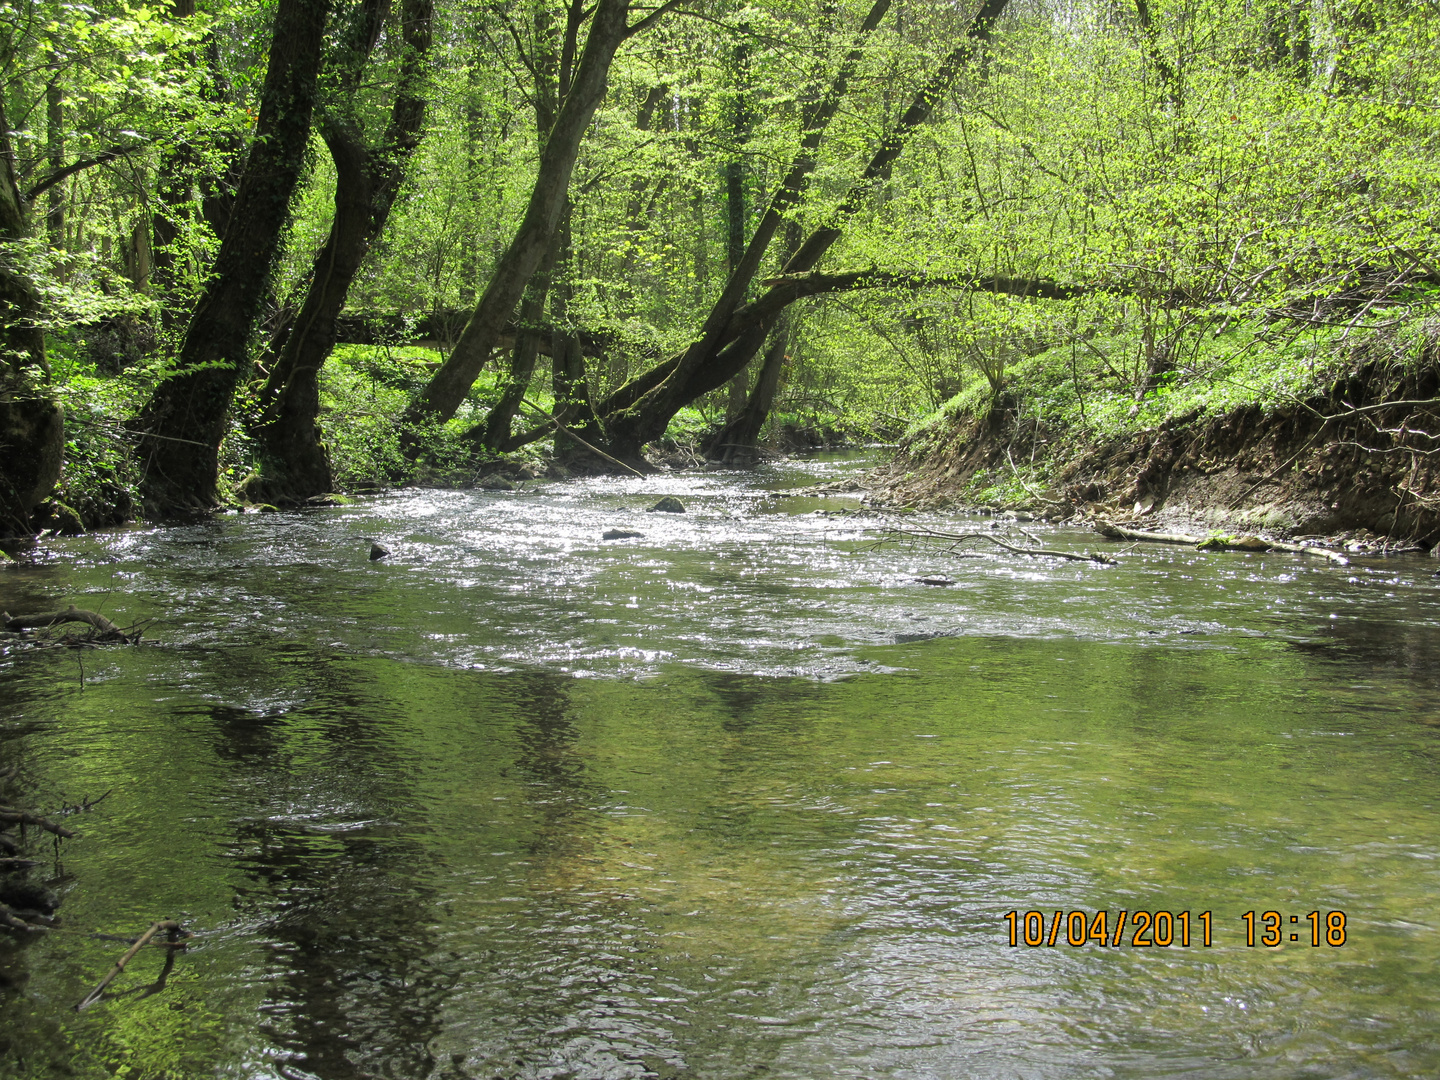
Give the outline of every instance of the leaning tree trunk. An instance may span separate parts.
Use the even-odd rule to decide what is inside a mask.
[[[323,134],[337,169],[334,217],[327,241],[313,264],[308,291],[260,392],[261,418],[252,431],[260,461],[260,471],[245,482],[245,495],[255,501],[293,505],[334,490],[331,467],[317,423],[320,405],[319,374],[337,341],[337,322],[359,267],[387,221],[423,127],[426,101],[420,96],[431,38],[433,0],[406,0],[402,13],[405,56],[388,126],[378,151],[367,147],[357,125],[338,111],[323,124]],[[358,38],[372,43],[379,34],[383,5],[369,2],[363,14],[374,15],[375,27],[360,26]],[[350,71],[357,83],[364,68],[363,60]]]
[[[418,457],[423,447],[423,427],[448,420],[462,403],[501,335],[526,287],[539,266],[561,220],[568,198],[569,183],[583,136],[606,91],[609,70],[617,48],[632,31],[627,25],[630,0],[597,0],[589,33],[574,79],[545,142],[534,187],[522,222],[496,267],[490,281],[450,355],[403,416],[403,444],[409,458]]]
[[[218,450],[227,428],[232,397],[247,368],[249,340],[277,258],[308,143],[329,0],[280,0],[275,19],[269,62],[254,139],[210,282],[191,317],[174,373],[159,383],[134,423],[143,457],[142,495],[147,513],[160,516],[213,508],[217,501]]]
[[[661,436],[678,409],[726,383],[753,360],[786,306],[781,300],[789,284],[774,284],[757,300],[742,306],[743,285],[734,274],[711,313],[699,337],[687,350],[619,388],[597,410],[614,457],[631,462],[640,461],[643,445]],[[989,35],[993,25],[1006,8],[1009,0],[985,0],[966,33],[883,139],[864,170],[827,221],[814,231],[783,267],[782,276],[802,274],[812,269],[843,234],[846,223],[866,203],[876,183],[884,181],[914,131],[926,120]],[[767,243],[780,222],[776,221],[768,237],[763,235],[777,201],[791,206],[800,197],[801,185],[785,178],[740,267],[753,277],[764,251],[756,246]]]
[[[789,169],[776,188],[766,210],[738,261],[733,261],[727,281],[694,342],[684,352],[642,374],[621,387],[597,407],[597,417],[605,429],[612,454],[630,464],[643,467],[642,446],[662,434],[675,412],[700,395],[686,396],[686,386],[697,368],[706,366],[735,336],[726,336],[773,241],[790,212],[804,198],[825,132],[847,95],[850,81],[864,55],[863,42],[876,30],[888,12],[891,0],[874,0],[853,44],[826,90],[802,115],[802,140]],[[760,328],[750,355],[761,346],[767,328]],[[727,379],[743,369],[743,363],[732,368]]]
[[[486,419],[476,430],[479,444],[489,450],[502,452],[510,441],[512,424],[533,378],[541,346],[541,336],[545,331],[541,324],[564,229],[557,232],[529,284],[520,307],[508,375],[499,398],[492,407]]]

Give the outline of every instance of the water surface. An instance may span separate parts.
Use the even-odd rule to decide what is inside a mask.
[[[852,475],[864,462],[838,458],[732,473],[528,485],[517,493],[410,491],[309,514],[254,515],[60,541],[0,578],[0,605],[16,613],[71,602],[154,623],[142,648],[0,656],[0,766],[19,765],[11,797],[43,810],[113,791],[62,848],[34,843],[64,900],[65,932],[1,951],[4,1074],[17,1076],[523,1078],[740,1077],[1416,1077],[1440,1074],[1437,583],[1419,558],[1340,567],[1283,556],[1132,550],[1041,525],[1045,545],[1119,553],[1118,567],[870,547],[877,521],[843,513],[855,500],[778,497],[774,490]],[[1213,945],[1163,948],[1009,945],[1006,912],[1104,911],[1213,912]],[[142,954],[100,1005],[78,1016],[72,1008],[124,948],[92,934],[129,935],[173,915],[201,934],[153,994],[161,954]],[[1297,915],[1300,941],[1247,948],[1242,914]],[[1308,912],[1346,913],[1346,944],[1310,946]],[[987,520],[915,517],[909,522],[984,530]],[[644,512],[665,493],[682,499],[686,515]],[[643,531],[641,539],[602,542],[607,527]],[[929,588],[914,579],[943,572],[956,584]],[[394,553],[371,564],[371,538]]]

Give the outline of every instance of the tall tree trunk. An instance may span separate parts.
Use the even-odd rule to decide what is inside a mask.
[[[292,504],[329,492],[335,487],[329,461],[317,424],[319,412],[319,374],[336,342],[336,324],[354,278],[373,243],[383,229],[420,138],[426,107],[422,94],[432,33],[433,0],[405,0],[401,15],[405,52],[389,122],[378,148],[371,149],[346,107],[383,22],[383,4],[369,0],[362,10],[351,47],[359,57],[339,83],[333,108],[327,108],[321,127],[337,171],[334,217],[327,241],[314,262],[306,295],[260,392],[261,417],[251,432],[256,441],[261,470],[246,482],[246,496],[259,501]]]
[[[30,211],[17,185],[13,167],[14,156],[3,98],[0,94],[0,538],[31,534],[30,511],[47,495],[59,477],[64,440],[64,411],[39,384],[48,381],[44,334],[41,328],[42,301],[28,270],[3,249],[31,236]]]
[[[450,418],[459,407],[494,347],[556,232],[567,203],[569,184],[583,135],[605,93],[609,70],[616,50],[628,34],[629,0],[596,0],[589,33],[572,85],[560,108],[540,158],[538,173],[522,223],[497,265],[477,306],[449,357],[405,413],[403,443],[409,457],[419,456],[423,442],[418,429]]]
[[[748,102],[749,64],[748,42],[743,37],[733,48],[730,64],[734,98],[731,103],[731,136],[734,145],[725,166],[727,217],[727,270],[732,273],[739,267],[745,252],[746,200],[746,174],[744,148],[750,134],[752,117]],[[747,395],[746,379],[743,370],[731,379],[726,411],[727,421],[732,420],[743,410]],[[741,33],[748,33],[748,24],[741,23]]]
[[[145,470],[141,487],[147,513],[160,516],[214,507],[217,500],[218,457],[235,388],[248,370],[248,348],[257,312],[268,288],[305,156],[309,136],[329,0],[280,0],[276,13],[268,67],[254,139],[214,269],[214,275],[191,317],[174,373],[159,383],[135,422]]]
[[[676,412],[694,399],[719,387],[748,365],[762,346],[785,304],[774,302],[784,291],[774,285],[757,300],[742,306],[739,299],[743,285],[734,274],[696,341],[684,352],[637,377],[601,403],[596,412],[608,436],[610,454],[622,460],[639,463],[644,444],[660,436]],[[985,0],[958,46],[948,55],[881,142],[860,177],[851,186],[841,204],[782,267],[784,276],[809,272],[841,236],[848,220],[865,204],[877,183],[885,181],[912,133],[933,114],[933,110],[984,41],[1009,0]],[[753,276],[780,220],[765,230],[777,204],[791,206],[800,196],[808,169],[795,177],[804,162],[798,161],[773,200],[747,251],[740,273]],[[840,79],[821,105],[834,111],[845,88]]]
[[[551,238],[539,264],[525,288],[519,311],[507,378],[485,421],[473,429],[480,445],[491,451],[501,451],[510,440],[512,423],[532,380],[541,345],[540,334],[553,271],[569,225],[567,216]],[[579,28],[578,10],[571,4],[564,46],[558,41],[548,7],[540,3],[533,12],[534,45],[532,50],[533,98],[539,150],[543,153],[572,74],[567,66],[573,62],[573,42]]]
[[[603,438],[596,425],[589,390],[585,360],[578,337],[570,327],[570,304],[573,299],[573,267],[575,255],[571,235],[571,224],[568,218],[561,227],[560,272],[554,291],[551,315],[554,328],[551,341],[553,416],[558,425],[554,433],[555,454],[562,458],[584,457],[590,455],[583,443],[596,444]]]
[[[802,142],[787,174],[782,179],[741,258],[730,273],[695,342],[681,354],[641,374],[617,390],[597,407],[597,415],[619,457],[635,465],[643,465],[640,448],[663,431],[671,416],[695,397],[683,397],[683,386],[695,368],[722,347],[721,337],[744,298],[789,210],[802,200],[817,162],[817,153],[825,131],[849,91],[849,81],[864,54],[863,41],[877,28],[889,9],[890,0],[875,0],[859,30],[858,41],[850,48],[826,91],[802,115]],[[652,421],[662,416],[658,433]]]

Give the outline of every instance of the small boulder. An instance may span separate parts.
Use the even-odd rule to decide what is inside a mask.
[[[602,540],[618,540],[636,538],[641,538],[644,534],[637,531],[621,529],[610,529],[605,531],[602,535]]]
[[[492,476],[484,478],[480,481],[478,486],[483,490],[490,491],[511,491],[515,490],[516,486],[512,481],[500,476]]]
[[[372,542],[369,554],[370,561],[377,561],[386,558],[391,554],[390,550],[376,542]]]
[[[683,513],[686,512],[686,508],[677,498],[670,496],[665,496],[658,501],[655,505],[649,508],[647,512]]]

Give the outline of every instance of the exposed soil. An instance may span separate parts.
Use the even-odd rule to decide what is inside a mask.
[[[1017,420],[1013,402],[1000,401],[987,418],[957,417],[902,444],[893,460],[870,476],[870,503],[894,506],[977,508],[988,504],[976,492],[1001,487],[1024,493],[988,507],[1029,512],[1059,520],[1102,518],[1179,531],[1251,532],[1286,539],[1326,537],[1343,539],[1355,551],[1396,543],[1436,549],[1440,534],[1440,355],[1431,355],[1417,368],[1364,364],[1334,385],[1328,395],[1271,409],[1251,405],[1220,416],[1183,416],[1122,438],[1093,439],[1082,432],[1053,429]]]

